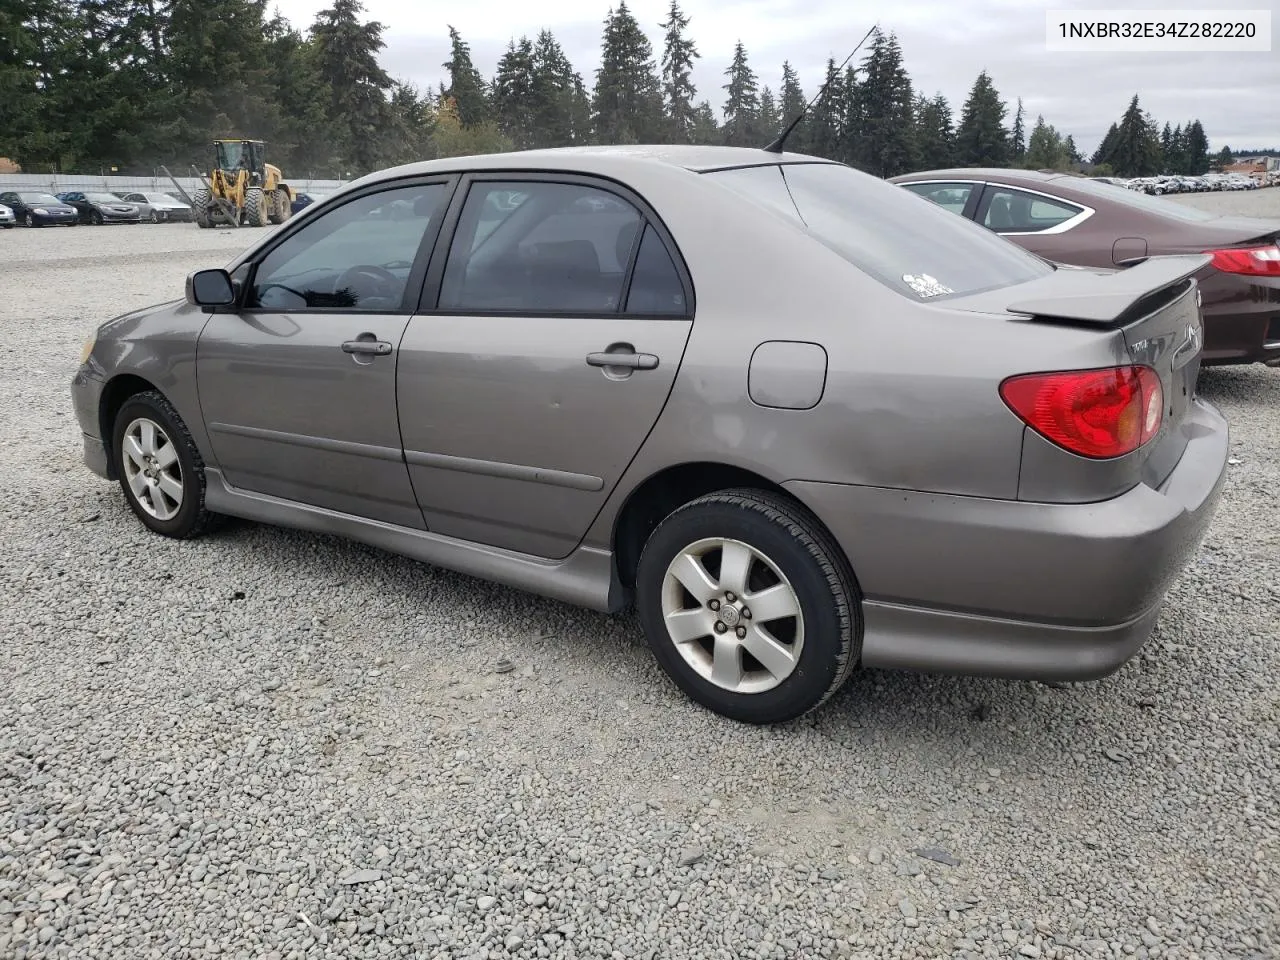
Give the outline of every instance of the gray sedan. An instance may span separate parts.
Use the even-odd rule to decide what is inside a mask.
[[[369,175],[291,220],[228,265],[191,274],[184,300],[127,314],[102,325],[83,353],[72,391],[89,469],[117,482],[141,523],[168,538],[195,537],[219,514],[341,535],[452,569],[610,613],[635,604],[655,656],[677,685],[699,704],[747,723],[783,722],[818,707],[859,665],[1059,680],[1098,678],[1119,668],[1148,638],[1167,588],[1199,544],[1218,502],[1229,446],[1225,420],[1195,394],[1202,329],[1195,278],[1204,256],[1157,258],[1123,272],[1057,268],[990,232],[883,181],[813,157],[745,149],[665,146],[554,150],[429,161]]]

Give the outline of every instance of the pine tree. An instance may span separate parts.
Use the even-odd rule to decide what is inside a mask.
[[[1170,123],[1166,121],[1160,134],[1160,154],[1162,171],[1166,173],[1178,173],[1175,153],[1175,144],[1173,130]]]
[[[1022,98],[1017,98],[1017,104],[1010,145],[1012,166],[1019,167],[1026,165],[1027,146],[1024,120],[1024,110]]]
[[[727,92],[727,98],[723,109],[725,141],[730,146],[744,146],[753,144],[758,140],[759,98],[757,78],[749,66],[744,45],[739,40],[735,46],[733,58],[724,74],[728,81],[722,88]]]
[[[766,85],[761,89],[757,128],[761,139],[761,145],[777,136],[781,129],[777,101],[772,90]]]
[[[915,128],[914,97],[911,83],[903,64],[901,49],[895,35],[884,36],[877,30],[861,69],[861,80],[857,82],[852,100],[856,103],[856,115],[849,118],[849,129],[855,133],[850,160],[860,168],[883,179],[917,169],[920,155]]]
[[[538,104],[534,88],[534,52],[532,43],[525,37],[521,37],[519,43],[510,40],[507,50],[497,64],[497,72],[491,87],[494,118],[501,133],[515,145],[516,149],[526,149],[534,145],[537,139]]]
[[[603,143],[627,143],[654,142],[661,139],[663,120],[661,88],[657,76],[650,43],[624,1],[606,17],[600,66],[596,72],[596,83],[593,101],[593,118],[596,137]]]
[[[1185,160],[1185,168],[1187,173],[1193,175],[1201,175],[1209,170],[1209,145],[1207,137],[1199,119],[1194,119],[1186,128],[1183,148]]]
[[[1104,136],[1099,146],[1091,158],[1091,164],[1096,166],[1109,163],[1109,158],[1114,149],[1119,137],[1119,126],[1113,122]]]
[[[957,160],[963,167],[1003,167],[1009,160],[1009,132],[1004,125],[1007,109],[985,70],[979,74],[964,105],[956,137]]]
[[[916,135],[920,153],[920,164],[925,169],[940,169],[952,166],[955,161],[955,135],[950,105],[942,94],[938,93],[930,100],[920,100],[916,116]]]
[[[442,65],[449,75],[445,95],[455,102],[458,121],[462,127],[477,126],[490,119],[491,114],[486,85],[472,60],[469,45],[461,39],[459,32],[451,24],[448,28],[451,44],[451,58]]]
[[[696,92],[691,77],[694,60],[700,57],[694,41],[685,34],[690,19],[682,13],[678,0],[672,0],[667,19],[660,25],[666,32],[661,66],[663,103],[672,141],[678,143],[690,143],[695,122],[694,96]]]
[[[395,83],[379,64],[378,54],[385,45],[381,37],[385,26],[377,22],[360,23],[359,16],[364,7],[358,0],[334,0],[333,6],[317,14],[311,33],[317,70],[320,78],[329,92],[329,113],[331,126],[343,146],[340,153],[347,168],[367,173],[381,166],[380,145],[383,131],[389,123],[390,113],[387,95]]]
[[[806,152],[828,159],[839,159],[846,135],[845,122],[847,107],[845,80],[833,58],[828,60],[825,79],[825,88],[817,98],[806,122],[808,129]]]
[[[1216,163],[1223,168],[1229,166],[1235,162],[1235,157],[1229,146],[1224,146],[1216,158]]]
[[[545,29],[540,32],[533,49],[532,90],[534,110],[532,145],[540,147],[576,145],[591,142],[590,106],[581,75],[576,72],[553,35]]]
[[[1136,93],[1119,124],[1108,151],[1102,155],[1102,162],[1107,163],[1118,176],[1137,177],[1150,176],[1159,172],[1159,136],[1150,117],[1142,111]]]
[[[693,127],[691,133],[691,143],[706,145],[723,143],[723,136],[716,118],[714,109],[708,101],[703,100],[695,107]]]
[[[1064,146],[1067,153],[1068,162],[1073,165],[1077,165],[1083,163],[1083,158],[1076,146],[1074,139],[1072,135],[1068,135],[1065,142]]]
[[[794,121],[803,111],[807,102],[795,71],[788,61],[784,61],[782,69],[782,80],[779,97],[779,133]],[[801,121],[789,137],[785,148],[791,151],[802,153],[807,151],[809,139],[808,119]]]

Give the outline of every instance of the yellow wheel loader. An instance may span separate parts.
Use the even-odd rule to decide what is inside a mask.
[[[280,168],[265,162],[265,144],[262,140],[213,140],[213,161],[207,179],[202,177],[202,185],[193,195],[193,218],[199,227],[208,228],[223,223],[254,226],[283,223],[291,215],[294,193],[290,186],[283,182]]]

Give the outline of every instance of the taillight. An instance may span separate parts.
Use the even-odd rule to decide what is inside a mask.
[[[1280,277],[1280,246],[1275,245],[1247,248],[1235,248],[1207,251],[1212,256],[1212,265],[1222,272],[1246,275]]]
[[[1010,377],[999,386],[1000,395],[1013,412],[1029,426],[1052,442],[1075,454],[1096,459],[1114,458],[1133,452],[1157,434],[1161,426],[1164,401],[1159,377],[1153,368],[1138,365],[1111,368],[1031,374]]]

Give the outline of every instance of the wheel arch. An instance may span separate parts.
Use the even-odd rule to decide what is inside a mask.
[[[118,465],[112,439],[114,432],[115,419],[120,410],[130,398],[144,392],[155,391],[164,394],[156,385],[144,378],[135,374],[129,373],[117,375],[108,380],[102,391],[99,403],[98,418],[100,433],[105,448],[108,474],[110,479],[118,479]]]
[[[633,591],[640,554],[649,536],[659,523],[674,510],[696,498],[715,491],[733,488],[749,488],[767,491],[797,504],[812,514],[808,507],[777,483],[749,469],[713,461],[695,461],[670,466],[649,476],[634,488],[623,503],[614,524],[612,540],[615,567],[620,581],[628,591]]]

